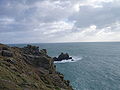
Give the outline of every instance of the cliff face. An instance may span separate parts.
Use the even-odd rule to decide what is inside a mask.
[[[23,48],[14,47],[10,47],[2,44],[0,44],[0,90],[73,90],[71,86],[68,84],[71,83],[67,80],[64,80],[64,75],[56,71],[56,67],[53,62],[53,60],[49,55],[48,57],[46,49],[39,50],[39,47],[29,45]]]

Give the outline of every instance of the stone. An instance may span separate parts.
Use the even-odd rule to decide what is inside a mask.
[[[25,54],[36,55],[40,55],[39,48],[40,47],[29,45],[25,46],[27,47],[22,48],[22,49]]]
[[[49,71],[43,68],[39,67],[38,70],[39,73],[41,74],[48,75],[49,73]]]
[[[6,47],[2,47],[2,50],[10,50]]]
[[[69,86],[70,82],[69,80],[65,80],[66,85]]]
[[[47,54],[47,50],[46,49],[42,49],[41,51],[40,49],[40,54],[45,55]]]
[[[70,61],[75,61],[73,59]]]
[[[3,55],[1,56],[12,57],[13,57],[13,53],[10,51],[6,50],[2,50],[1,54]]]
[[[12,64],[16,64],[16,61],[13,59],[9,58],[4,61],[6,61]]]
[[[58,61],[58,58],[56,57],[52,58],[55,60],[53,61]]]
[[[65,75],[61,74],[59,76],[63,82],[64,79],[64,76]]]
[[[70,57],[68,58],[73,60],[72,57]]]
[[[47,69],[48,69],[52,66],[53,62],[52,64],[53,60],[53,59],[43,55],[44,56],[39,55],[41,56],[30,55],[24,54],[24,55],[26,58],[27,62],[31,64],[32,65],[36,66],[37,67],[41,67]],[[54,65],[53,66],[54,68]]]
[[[36,60],[36,65],[40,67],[42,67],[46,69],[49,69],[51,65],[51,59],[44,56],[41,56],[41,58],[40,56],[38,60]]]

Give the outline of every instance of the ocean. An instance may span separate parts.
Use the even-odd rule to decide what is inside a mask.
[[[81,42],[79,43],[49,43],[33,44],[31,45],[36,45],[40,47],[40,49],[44,48],[48,50],[48,55],[53,56],[51,57],[58,56],[61,52],[68,53],[69,53],[69,55],[73,57],[74,61],[69,60],[67,61],[65,60],[61,62],[55,62],[58,71],[64,74],[66,80],[70,80],[72,87],[73,85],[74,90],[120,90],[120,42]],[[26,45],[27,44],[13,44],[10,46],[15,46],[22,47]]]

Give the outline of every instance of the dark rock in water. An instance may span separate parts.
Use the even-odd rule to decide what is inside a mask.
[[[68,58],[73,60],[72,57],[70,57]]]
[[[73,59],[70,61],[75,61]]]
[[[58,61],[58,58],[56,57],[53,58],[54,61]]]
[[[1,53],[2,56],[11,57],[13,56],[13,53],[7,50],[2,50]]]
[[[65,60],[72,59],[72,57],[70,57],[68,53],[64,53],[66,54],[62,53],[57,57],[59,58],[55,57],[53,58],[55,62],[56,61],[60,61]]]
[[[69,55],[66,53],[67,54],[62,53],[58,56],[58,60],[62,60],[67,59],[65,60],[69,59]]]

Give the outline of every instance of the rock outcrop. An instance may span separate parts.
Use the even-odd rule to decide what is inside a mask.
[[[64,53],[66,54],[62,53],[57,57],[59,58],[55,57],[53,58],[55,62],[56,61],[60,61],[65,60],[72,59],[72,57],[70,57],[68,53]]]
[[[51,58],[51,57],[47,55],[47,50],[45,49],[39,50],[39,47],[28,45],[25,47],[21,48],[15,47],[11,47],[1,44],[0,45],[0,90],[73,90],[71,86],[70,87],[70,83],[68,80],[64,80],[64,75],[56,71],[56,67],[53,62],[55,61]]]

